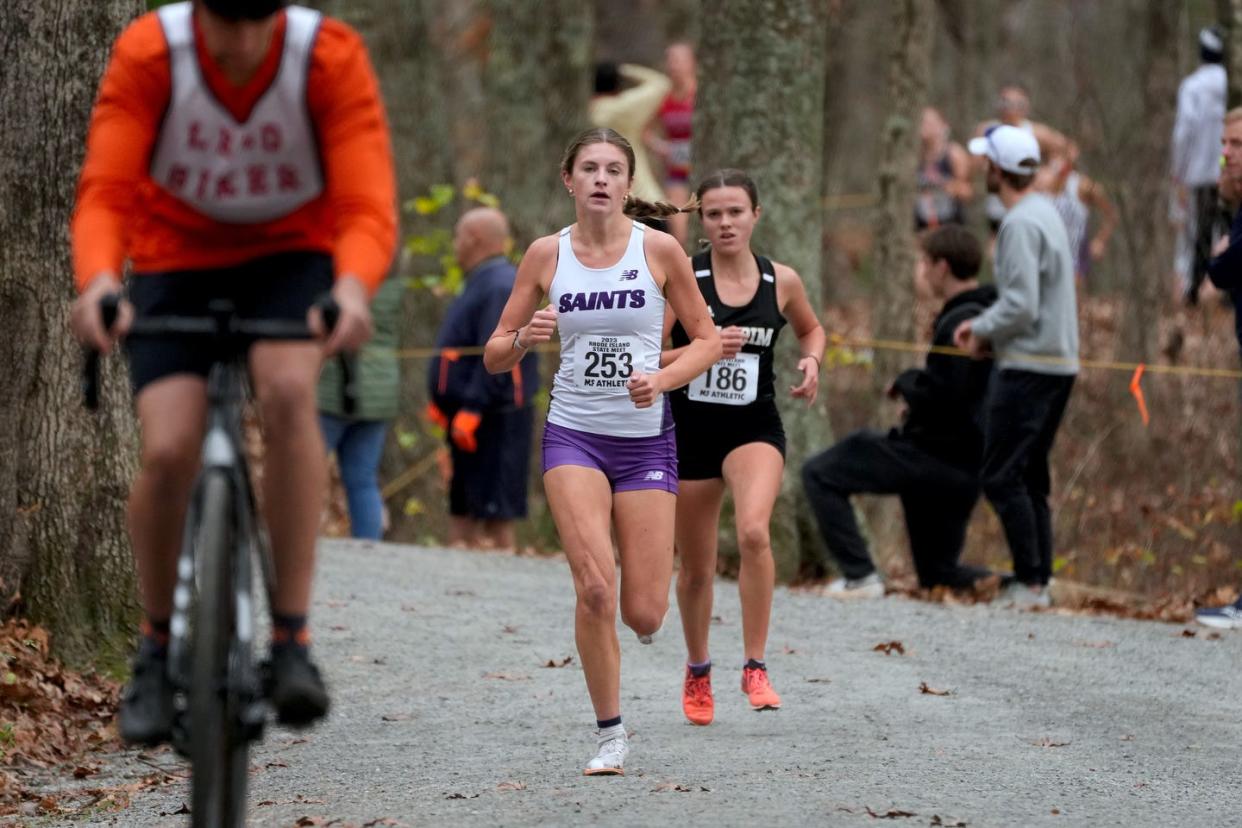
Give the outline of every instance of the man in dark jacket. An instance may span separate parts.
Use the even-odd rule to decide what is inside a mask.
[[[531,355],[508,374],[490,375],[483,366],[481,348],[495,328],[512,289],[517,269],[506,257],[510,245],[509,226],[503,213],[493,208],[474,208],[463,215],[455,228],[454,249],[457,260],[466,273],[465,288],[448,309],[435,342],[440,353],[429,365],[430,417],[446,429],[452,460],[452,481],[450,486],[451,544],[509,549],[515,548],[515,521],[526,516],[533,417],[532,399],[539,387],[538,361]],[[475,353],[459,353],[466,348],[481,349]]]
[[[802,468],[803,484],[822,534],[843,575],[828,586],[829,593],[845,597],[881,597],[885,589],[858,528],[849,498],[857,493],[898,494],[902,500],[915,567],[921,586],[965,587],[990,573],[958,563],[968,522],[979,493],[978,477],[983,447],[981,413],[992,364],[935,352],[928,355],[924,369],[910,369],[897,376],[888,395],[903,400],[908,412],[901,427],[886,433],[866,429],[853,433],[828,450],[808,460]],[[933,346],[951,347],[957,324],[979,314],[997,298],[993,287],[980,287],[976,279],[982,256],[979,240],[960,225],[945,225],[922,236],[918,277],[932,294],[945,302],[934,323]]]

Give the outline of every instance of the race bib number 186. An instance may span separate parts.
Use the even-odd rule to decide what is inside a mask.
[[[759,355],[752,353],[740,353],[732,358],[722,359],[714,364],[705,372],[694,379],[688,386],[688,397],[696,401],[730,405],[746,405],[756,401],[759,372]]]
[[[597,390],[616,390],[625,391],[627,382],[637,367],[641,367],[640,343],[638,337],[620,336],[584,336],[579,341],[574,367],[575,382],[578,388]]]

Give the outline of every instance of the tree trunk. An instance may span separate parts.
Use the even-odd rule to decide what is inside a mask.
[[[875,226],[876,247],[873,283],[878,294],[873,304],[873,325],[877,338],[910,341],[913,331],[913,278],[916,259],[916,247],[912,225],[919,149],[918,127],[921,110],[926,102],[931,65],[930,52],[935,12],[930,0],[897,0],[892,7],[893,41],[887,86],[890,110],[880,136],[879,198]],[[876,401],[908,359],[904,354],[880,350],[875,355],[873,378]]]
[[[558,178],[562,152],[575,133],[587,127],[586,106],[591,89],[593,17],[591,4],[575,0],[547,0],[536,7],[525,0],[485,0],[492,17],[490,45],[484,79],[488,157],[484,181],[502,195],[519,249],[540,235],[548,234],[572,219],[571,205]]]
[[[820,260],[823,221],[821,194],[823,160],[826,11],[823,0],[705,0],[701,10],[706,21],[700,45],[700,85],[694,125],[696,175],[726,166],[746,169],[756,180],[764,213],[753,240],[755,249],[793,267],[803,276],[812,308],[821,308]],[[802,561],[818,558],[821,542],[805,507],[798,471],[808,453],[832,441],[823,397],[813,409],[790,399],[785,391],[797,360],[797,341],[790,331],[781,338],[776,357],[778,394],[788,440],[787,469],[772,522],[772,540],[779,580],[794,578]]]
[[[67,313],[73,291],[66,233],[91,105],[112,41],[124,23],[143,8],[138,0],[66,0],[55,4],[4,4],[0,13],[0,159],[0,323],[8,344],[0,354],[0,372],[6,378],[0,389],[0,590],[6,607],[16,593],[29,618],[50,628],[57,653],[72,663],[94,659],[117,664],[127,648],[137,611],[135,582],[122,509],[136,457],[135,429],[120,359],[108,358],[100,412],[93,416],[82,408],[80,385],[81,351],[68,334]]]
[[[1164,302],[1164,293],[1161,289],[1170,258],[1169,225],[1164,211],[1151,206],[1166,204],[1168,195],[1164,177],[1157,175],[1133,175],[1122,194],[1126,203],[1120,204],[1125,225],[1133,230],[1124,235],[1131,277],[1128,289],[1127,312],[1123,314],[1119,345],[1121,358],[1141,362],[1151,361],[1158,353],[1157,324]],[[1137,170],[1158,170],[1167,168],[1173,122],[1173,109],[1170,103],[1175,100],[1178,81],[1177,73],[1176,10],[1167,3],[1145,4],[1142,36],[1145,41],[1142,99],[1146,137],[1139,150],[1147,156],[1138,160]]]
[[[1217,8],[1219,23],[1225,31],[1226,46],[1224,63],[1227,71],[1228,85],[1227,108],[1242,106],[1242,0],[1217,0]]]

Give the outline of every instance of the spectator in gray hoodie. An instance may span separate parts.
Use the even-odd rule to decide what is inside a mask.
[[[1000,125],[969,142],[970,153],[987,158],[987,189],[999,196],[1007,210],[996,239],[995,270],[999,298],[986,312],[957,326],[954,343],[977,358],[993,352],[998,372],[991,385],[986,405],[982,485],[1003,526],[1014,562],[1014,579],[1004,597],[1018,606],[1048,606],[1053,547],[1048,457],[1078,370],[1078,332],[1073,259],[1065,226],[1051,199],[1031,188],[1040,162],[1040,147],[1032,135],[1018,128]]]

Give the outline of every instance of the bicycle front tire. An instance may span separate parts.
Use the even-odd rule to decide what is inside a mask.
[[[248,755],[248,744],[240,732],[235,688],[230,680],[230,665],[235,627],[234,562],[238,540],[237,503],[233,487],[226,471],[208,468],[202,477],[199,523],[194,534],[197,590],[193,620],[192,672],[189,699],[192,777],[191,823],[196,828],[239,826],[244,824]]]

